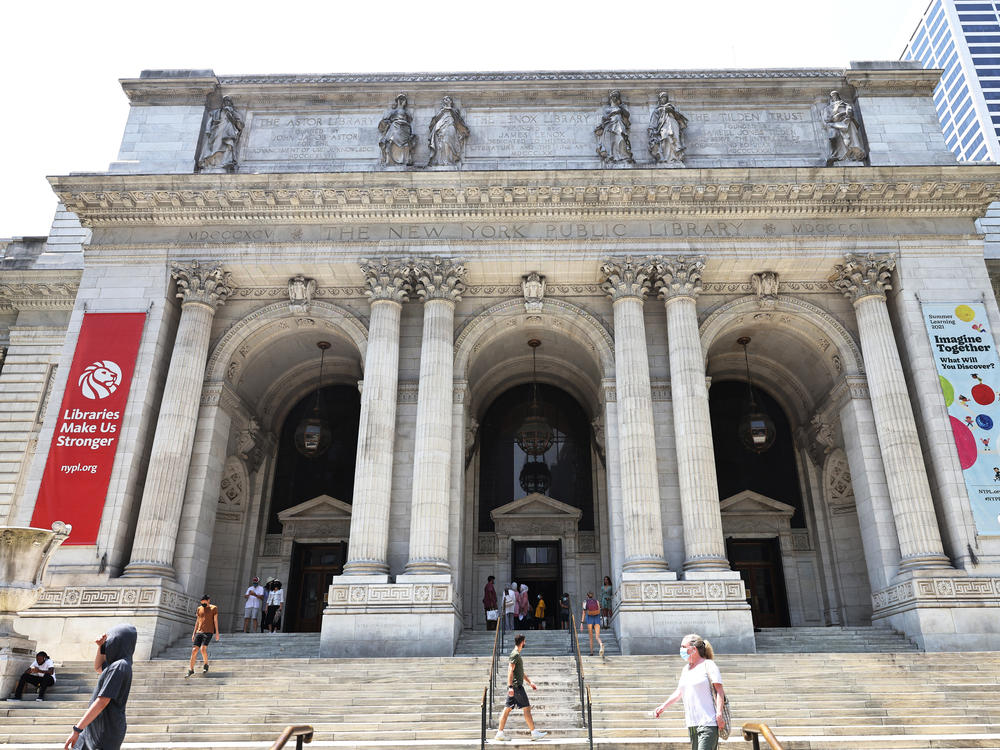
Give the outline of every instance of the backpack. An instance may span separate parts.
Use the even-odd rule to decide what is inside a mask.
[[[585,606],[587,615],[594,616],[600,615],[600,607],[597,601],[591,598],[587,598]]]

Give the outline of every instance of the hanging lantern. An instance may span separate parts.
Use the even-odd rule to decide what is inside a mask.
[[[531,339],[528,343],[532,350],[532,400],[527,417],[517,432],[515,438],[517,445],[528,455],[534,457],[542,456],[554,443],[554,434],[552,428],[544,418],[537,397],[536,361],[535,356],[537,348],[542,343],[537,339]]]
[[[524,466],[519,475],[519,483],[522,489],[527,493],[535,493],[546,494],[551,484],[551,472],[545,463],[540,461],[528,461]]]
[[[325,353],[331,346],[329,342],[321,341],[316,344],[321,351],[321,361],[319,377],[316,394],[316,401],[310,416],[301,420],[294,433],[294,443],[296,448],[300,453],[308,458],[314,458],[324,454],[328,450],[332,440],[332,433],[327,422],[320,415],[322,381]]]
[[[776,438],[776,431],[773,421],[760,405],[755,400],[750,372],[747,346],[751,340],[750,337],[741,337],[737,341],[744,349],[749,396],[749,402],[737,429],[742,442],[747,449],[759,454],[765,452],[773,445]]]

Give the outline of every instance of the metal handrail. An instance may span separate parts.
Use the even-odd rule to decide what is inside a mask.
[[[759,738],[758,735],[762,735],[769,744],[773,750],[784,750],[782,746],[766,723],[744,723],[742,727],[743,740],[753,742],[753,750],[760,750]]]
[[[304,742],[311,743],[314,732],[313,727],[308,725],[291,725],[286,727],[282,733],[271,747],[270,750],[281,750],[292,737],[296,738],[296,750],[302,750]]]
[[[579,640],[576,629],[576,620],[573,614],[573,604],[571,596],[569,599],[571,618],[571,647],[574,653],[577,670],[578,684],[580,698],[581,712],[581,719],[582,725],[589,728],[588,717],[588,705],[585,701],[585,681],[581,653],[580,655]],[[592,734],[592,730],[590,730],[590,746],[593,747]]]
[[[490,686],[489,685],[484,688],[481,705],[481,737],[480,750],[485,750],[487,722],[487,696],[490,690]]]
[[[481,706],[482,715],[481,724],[481,750],[485,748],[487,726],[493,728],[493,709],[495,705],[494,695],[496,678],[501,655],[503,651],[505,632],[505,620],[504,613],[498,607],[498,618],[494,639],[488,683],[484,689],[483,700]]]
[[[592,711],[591,695],[590,686],[586,686],[587,704],[586,708],[587,710],[587,718],[588,738],[590,750],[593,750],[593,734]]]

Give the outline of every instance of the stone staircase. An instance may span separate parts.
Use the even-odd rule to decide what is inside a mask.
[[[513,646],[514,635],[522,632],[526,637],[525,658],[537,656],[563,656],[571,654],[571,641],[569,632],[565,630],[530,630],[524,631],[516,630],[505,634],[505,652],[509,653]],[[472,656],[489,657],[492,653],[495,635],[493,631],[475,631],[467,630],[462,632],[455,650],[455,656]],[[609,630],[602,630],[601,638],[605,645],[605,656],[621,655],[620,645],[614,632]],[[582,655],[587,656],[589,647],[588,633],[577,630]],[[594,647],[595,656],[598,652],[598,645],[595,638]]]
[[[185,679],[189,642],[177,643],[156,660],[135,663],[126,747],[132,750],[268,748],[285,725],[303,723],[315,727],[314,747],[405,749],[478,747],[482,697],[489,667],[489,655],[446,658],[318,659],[316,634],[251,635],[229,634],[210,647],[212,670]],[[788,750],[912,750],[919,748],[1000,748],[1000,653],[926,654],[909,650],[897,652],[717,655],[737,726],[748,720],[768,722]],[[649,712],[674,690],[682,661],[672,655],[583,657],[585,675],[593,697],[595,747],[628,750],[680,750],[688,746],[681,707],[673,707],[658,721]],[[568,636],[564,631],[527,631],[526,672],[541,688],[530,694],[537,726],[551,733],[544,743],[572,750],[586,749],[574,660],[566,654]],[[88,663],[62,664],[48,700],[0,703],[0,746],[10,750],[60,749],[70,726],[83,714],[97,677]],[[526,726],[518,711],[507,725],[515,744],[527,743]],[[494,725],[505,696],[500,675],[493,708]],[[484,632],[463,634],[463,643],[476,647]],[[737,735],[722,746],[749,747]],[[563,649],[561,654],[539,655],[546,648]]]
[[[758,653],[872,653],[915,652],[920,650],[918,646],[898,632],[887,628],[863,627],[832,627],[806,627],[761,629],[755,634]]]

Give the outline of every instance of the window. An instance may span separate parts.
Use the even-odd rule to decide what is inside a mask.
[[[977,73],[980,78],[989,77],[1000,77],[1000,68],[980,68],[976,68]]]
[[[1000,34],[995,33],[991,34],[981,34],[967,35],[966,39],[969,44],[988,44],[1000,42]],[[1000,27],[991,29],[993,32],[1000,31]]]
[[[982,160],[986,157],[987,151],[986,147],[984,144],[976,153],[971,159],[973,161],[978,161]]]
[[[972,58],[974,66],[1000,65],[1000,57],[974,57]]]

